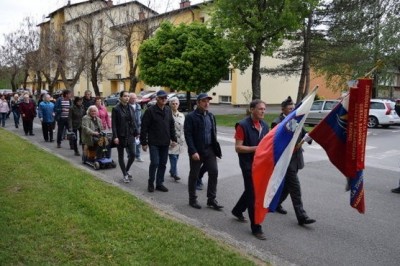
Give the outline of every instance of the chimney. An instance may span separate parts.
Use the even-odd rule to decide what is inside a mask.
[[[146,18],[145,13],[143,10],[144,9],[140,9],[139,14],[138,12],[139,18],[139,20],[144,20]]]
[[[108,7],[112,7],[113,5],[113,1],[111,0],[107,0],[106,2]]]
[[[181,0],[180,7],[181,8],[185,8],[190,6],[191,5],[190,0]]]

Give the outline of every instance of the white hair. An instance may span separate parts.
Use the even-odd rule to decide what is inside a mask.
[[[86,113],[88,114],[86,115],[89,115],[91,110],[94,109],[92,110],[96,110],[96,112],[98,112],[98,108],[94,105],[90,105],[92,106],[89,106]]]
[[[175,95],[173,98],[172,96],[169,100],[169,102],[178,102],[178,105],[180,103],[179,98],[178,99]]]

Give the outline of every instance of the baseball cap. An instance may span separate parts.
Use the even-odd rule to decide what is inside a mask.
[[[206,93],[200,93],[197,97],[197,101],[199,101],[203,99],[207,99],[206,98],[210,100],[212,100],[212,97],[208,96],[208,94]]]
[[[156,96],[159,97],[167,97],[167,93],[163,90],[159,90],[158,92],[157,90]]]

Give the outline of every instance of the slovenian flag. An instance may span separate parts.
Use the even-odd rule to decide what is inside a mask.
[[[269,211],[274,212],[279,202],[279,198],[283,187],[283,181],[299,136],[302,130],[304,122],[309,112],[315,97],[317,88],[315,88],[302,102],[297,108],[293,111],[280,123],[271,130],[260,142],[256,150],[253,163],[252,175],[254,191],[254,220],[255,224],[261,224]]]
[[[365,78],[358,80],[356,87],[350,88],[350,91],[342,100],[309,134],[311,138],[321,145],[325,150],[330,160],[343,175],[347,177],[350,191],[350,205],[361,213],[365,213],[364,191],[363,178],[363,170],[365,166],[365,152],[367,131],[367,127],[372,83],[372,79]]]

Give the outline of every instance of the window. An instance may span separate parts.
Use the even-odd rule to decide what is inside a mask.
[[[117,55],[116,58],[116,64],[119,65],[122,63],[122,59],[121,55]]]
[[[124,47],[125,46],[125,42],[123,38],[119,38],[117,42],[118,42],[118,46],[120,47]]]
[[[121,74],[116,74],[116,78],[119,79],[123,78],[122,77]]]
[[[233,69],[230,69],[228,68],[225,75],[222,79],[222,81],[232,81],[232,77]]]
[[[75,25],[76,32],[78,32],[79,34],[80,30],[80,25],[78,24]]]
[[[99,19],[101,20],[98,20],[98,25],[99,29],[102,29],[103,25],[103,20]]]
[[[201,23],[204,23],[205,22],[205,18],[204,17],[200,17],[199,19]]]
[[[222,103],[231,103],[231,96],[221,96],[223,95],[219,96],[219,102]]]
[[[323,101],[317,101],[313,103],[311,109],[309,110],[320,110],[322,109]]]

